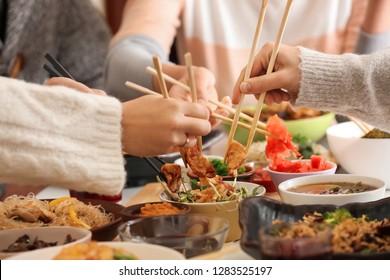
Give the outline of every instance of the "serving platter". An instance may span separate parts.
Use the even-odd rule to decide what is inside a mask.
[[[303,205],[295,206],[290,204],[286,204],[266,197],[250,197],[243,200],[239,207],[240,212],[239,221],[242,231],[242,235],[240,243],[241,249],[251,256],[256,259],[263,259],[260,251],[261,245],[259,241],[259,230],[267,225],[271,224],[273,220],[278,219],[287,222],[293,222],[302,219],[305,213],[316,211],[322,213],[329,211],[334,211],[341,208],[345,208],[355,217],[360,217],[365,214],[371,219],[375,219],[382,220],[390,217],[390,197],[385,198],[373,202],[361,203],[352,203],[339,206],[333,205]],[[332,259],[390,259],[390,252],[382,252],[384,253],[364,254],[353,253],[351,254],[333,254]]]
[[[172,249],[162,246],[151,244],[144,243],[122,242],[100,242],[97,244],[106,245],[115,248],[122,248],[134,254],[138,259],[143,260],[184,260],[185,258],[182,254]],[[6,259],[13,260],[51,260],[59,253],[62,248],[60,247],[49,247],[51,248],[42,249],[19,254]]]

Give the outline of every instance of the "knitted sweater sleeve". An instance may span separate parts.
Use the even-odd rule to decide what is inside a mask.
[[[300,47],[301,66],[302,72],[301,83],[298,97],[295,101],[295,105],[301,107],[310,107],[333,112],[340,114],[357,117],[383,130],[390,131],[390,100],[389,96],[390,88],[390,81],[388,78],[390,66],[390,49],[388,49],[368,55],[357,55],[353,54],[335,55],[324,54],[315,51]]]
[[[124,186],[125,176],[121,145],[121,105],[119,101],[110,97],[81,93],[71,89],[60,86],[43,86],[6,78],[0,77],[0,182],[10,182],[26,184],[47,184],[61,186],[80,191],[86,191],[110,195],[118,194]]]

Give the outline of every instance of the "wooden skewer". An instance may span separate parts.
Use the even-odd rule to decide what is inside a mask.
[[[278,33],[269,63],[267,70],[266,75],[272,73],[281,42],[289,13],[293,0],[287,0],[287,3],[284,12],[283,17],[281,21]],[[257,103],[256,110],[254,116],[254,120],[258,119],[261,113],[264,101],[266,94],[266,92],[262,92],[264,93],[261,93]],[[256,124],[252,124],[251,130],[248,137],[247,145],[245,150],[247,154],[252,143],[254,136],[256,128]]]
[[[192,100],[193,103],[197,103],[197,97],[195,85],[195,81],[193,69],[192,64],[192,57],[190,53],[186,53],[184,57],[186,66],[187,68],[189,79],[189,84]],[[200,152],[201,150],[202,152],[202,140],[201,136],[197,136],[197,144]]]
[[[190,87],[187,85],[179,81],[164,73],[163,72],[163,77],[166,81],[181,87],[182,88],[187,91],[190,92]],[[208,103],[209,102],[215,105],[220,108],[224,109],[233,114],[233,115],[236,114],[236,109],[226,105],[223,103],[217,100],[212,99],[208,99]],[[242,112],[240,112],[240,117],[252,123],[254,118]],[[148,73],[152,74],[152,75],[157,77],[157,73],[155,69],[149,66],[146,69]],[[266,125],[266,124],[260,121],[257,122],[258,127],[265,129]]]
[[[262,5],[259,16],[254,37],[248,62],[246,69],[244,80],[249,79],[251,70],[253,65],[255,53],[263,24],[264,19],[267,6],[269,0],[263,0]],[[245,98],[245,94],[241,94],[239,102],[236,109],[236,114],[234,115],[234,119],[230,130],[224,156],[224,162],[226,162],[227,158],[228,151],[235,134],[243,104]],[[260,117],[254,117],[255,122],[253,122],[257,128],[257,121]]]

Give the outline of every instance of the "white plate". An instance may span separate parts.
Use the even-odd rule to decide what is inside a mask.
[[[106,245],[111,247],[120,248],[127,250],[135,255],[138,259],[143,260],[185,260],[184,255],[172,249],[162,246],[151,244],[142,243],[124,242],[99,242],[98,244]],[[38,250],[19,254],[15,256],[6,259],[13,260],[50,260],[54,258],[54,256],[58,254],[62,248],[56,247],[50,247],[52,248],[42,249]]]

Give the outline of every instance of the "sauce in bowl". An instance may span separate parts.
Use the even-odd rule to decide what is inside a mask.
[[[377,188],[368,184],[364,184],[360,181],[355,183],[347,182],[341,182],[319,183],[303,185],[287,189],[289,190],[287,191],[299,193],[314,194],[320,194],[318,195],[327,194],[345,194],[358,193],[376,190]]]

